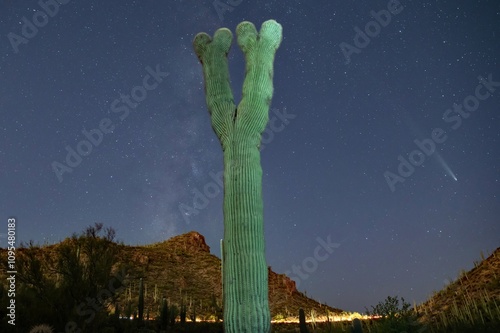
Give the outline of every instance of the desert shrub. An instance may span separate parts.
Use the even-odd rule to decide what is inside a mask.
[[[96,224],[84,230],[82,234],[73,236],[57,245],[49,248],[43,248],[30,242],[18,251],[17,264],[19,289],[16,296],[19,306],[17,313],[22,320],[16,328],[23,332],[33,325],[49,324],[58,332],[67,330],[67,325],[80,328],[85,332],[93,332],[102,331],[110,321],[107,308],[116,298],[122,285],[122,281],[114,276],[114,267],[118,260],[118,247],[113,243],[115,232],[110,228],[104,230],[102,224]],[[113,290],[109,290],[112,281]]]
[[[388,296],[383,302],[379,302],[376,306],[372,306],[372,311],[367,310],[367,314],[371,316],[378,317],[373,320],[370,326],[371,332],[384,333],[418,333],[425,332],[426,328],[418,321],[418,313],[412,309],[410,304],[408,303],[401,296],[401,303],[397,296],[392,297]]]

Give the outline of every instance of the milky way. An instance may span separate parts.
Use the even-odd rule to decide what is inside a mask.
[[[48,16],[37,0],[0,2],[0,210],[4,228],[0,230],[0,246],[5,246],[7,217],[16,216],[18,242],[54,243],[99,221],[117,230],[117,238],[127,244],[151,244],[194,229],[204,235],[213,253],[219,256],[219,242],[223,235],[222,150],[211,126],[204,93],[202,70],[191,44],[195,34],[204,31],[212,35],[219,26],[234,30],[237,24],[247,19],[259,27],[264,20],[275,18],[283,27],[284,38],[275,58],[274,91],[270,115],[272,123],[263,137],[262,162],[267,265],[279,273],[289,272],[303,292],[332,306],[361,312],[392,294],[419,303],[479,260],[481,251],[487,254],[500,245],[500,64],[500,4],[496,1],[377,1],[373,2],[233,1],[223,12],[210,1],[70,1]],[[228,58],[235,103],[239,102],[245,72],[243,54],[234,40]],[[440,128],[433,154],[418,153],[415,140],[431,139],[435,128]],[[391,192],[383,175],[387,170],[402,178]],[[399,156],[414,164],[399,172]]]

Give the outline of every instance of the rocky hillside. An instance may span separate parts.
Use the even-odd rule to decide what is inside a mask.
[[[419,311],[423,313],[423,320],[429,322],[439,323],[467,321],[482,321],[486,322],[500,318],[500,248],[498,248],[488,257],[474,264],[475,267],[467,272],[463,271],[460,275],[457,280],[450,284],[444,289],[436,293],[427,301],[419,306]]]
[[[123,305],[129,302],[135,303],[138,296],[138,284],[139,278],[143,278],[147,291],[145,297],[145,308],[150,307],[152,312],[156,311],[160,299],[163,295],[172,303],[180,306],[181,302],[187,303],[188,313],[195,311],[199,315],[214,319],[216,309],[220,308],[222,300],[221,269],[220,259],[210,253],[210,249],[202,235],[193,231],[188,233],[174,237],[166,241],[146,246],[122,246],[120,255],[122,262],[130,264],[131,268],[126,291],[120,300]],[[325,314],[327,307],[307,297],[296,289],[295,282],[283,274],[278,274],[269,269],[269,295],[272,318],[285,318],[298,315],[299,307],[309,311],[313,309],[319,314]],[[340,314],[341,310],[329,307],[328,312]]]
[[[139,292],[139,280],[143,279],[145,290],[145,311],[152,317],[156,316],[163,296],[167,299],[170,305],[175,305],[179,308],[183,303],[187,308],[188,317],[195,312],[198,319],[215,320],[221,315],[222,294],[221,275],[221,263],[219,258],[211,254],[203,236],[196,232],[192,231],[185,234],[177,236],[165,241],[145,246],[130,246],[113,243],[109,244],[118,250],[119,262],[116,267],[124,264],[127,268],[127,274],[124,281],[125,287],[118,300],[121,314],[125,314],[131,309],[133,313],[137,308]],[[325,306],[307,297],[296,289],[296,283],[283,274],[278,274],[269,269],[269,295],[271,314],[274,319],[284,319],[298,316],[299,308],[303,308],[309,315],[312,309],[319,316],[325,315],[327,311],[331,314],[343,312],[340,310]],[[50,261],[57,248],[64,242],[71,242],[70,238],[60,243],[39,248],[37,256],[44,261]],[[5,265],[0,270],[0,277],[5,282]],[[5,249],[0,249],[2,259],[7,257]],[[48,276],[50,280],[56,277]],[[23,248],[17,251],[22,252]]]

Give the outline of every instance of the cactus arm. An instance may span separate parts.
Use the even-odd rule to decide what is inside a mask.
[[[232,123],[236,112],[233,95],[230,85],[230,79],[227,59],[227,55],[230,49],[232,40],[232,32],[226,28],[221,28],[216,31],[212,40],[206,33],[200,33],[196,35],[193,42],[193,46],[199,60],[202,65],[204,77],[206,101],[209,113],[211,117],[212,127],[224,148],[228,140],[229,133],[232,127]]]
[[[274,20],[270,20],[263,23],[260,32],[257,32],[255,26],[249,22],[242,22],[236,27],[237,40],[239,45],[245,56],[246,64],[245,77],[243,86],[242,99],[238,106],[239,119],[241,123],[242,130],[250,130],[255,136],[255,132],[259,134],[259,145],[260,143],[260,136],[264,130],[268,120],[268,113],[273,93],[273,65],[275,54],[282,40],[282,26]]]

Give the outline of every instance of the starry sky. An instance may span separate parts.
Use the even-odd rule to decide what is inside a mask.
[[[298,1],[134,1],[130,0],[46,2],[1,0],[0,5],[0,205],[1,219],[0,246],[5,247],[8,216],[17,218],[17,243],[33,240],[41,245],[57,242],[97,222],[116,229],[118,240],[131,245],[155,243],[195,229],[205,236],[213,254],[220,256],[219,241],[223,234],[222,195],[218,179],[223,168],[221,147],[212,129],[204,97],[202,69],[192,49],[192,40],[199,31],[212,35],[219,26],[234,30],[239,21],[249,20],[259,28],[263,21],[273,18],[282,24],[284,38],[275,58],[274,93],[270,114],[273,125],[264,132],[262,156],[266,255],[269,266],[278,273],[287,273],[308,296],[342,309],[361,312],[392,294],[419,303],[454,279],[462,269],[470,269],[483,251],[486,256],[500,245],[500,9],[499,1]],[[245,66],[243,54],[234,40],[229,56],[231,79],[236,103],[240,99]]]

